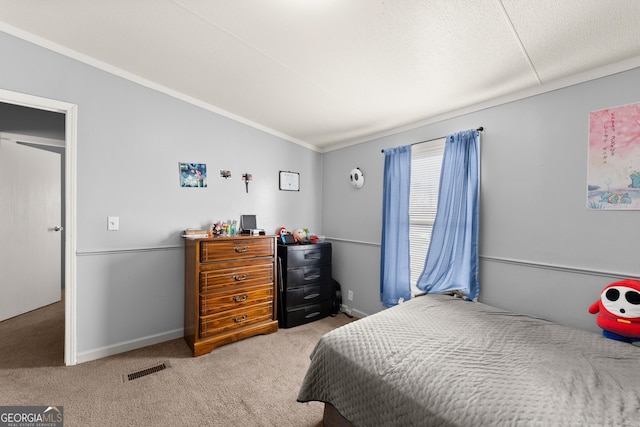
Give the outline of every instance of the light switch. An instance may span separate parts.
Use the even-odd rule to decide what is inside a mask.
[[[115,231],[119,230],[119,217],[108,217],[107,220],[107,230],[110,231]]]

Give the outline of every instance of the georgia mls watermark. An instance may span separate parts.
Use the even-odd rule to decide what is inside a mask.
[[[63,427],[64,417],[62,406],[0,406],[0,427]]]

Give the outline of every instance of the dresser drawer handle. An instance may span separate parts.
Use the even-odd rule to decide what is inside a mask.
[[[304,296],[304,298],[305,300],[317,298],[317,297],[321,295],[318,293],[314,293]]]
[[[233,317],[234,322],[239,323],[247,319],[247,315],[245,314],[241,315],[243,316],[234,316],[234,319]]]
[[[234,280],[238,281],[242,281],[247,279],[248,275],[246,274],[242,274],[244,275],[234,275],[232,276]]]
[[[247,300],[248,296],[247,294],[242,294],[244,295],[240,296],[237,295],[233,297],[234,302],[242,302]]]
[[[246,246],[240,247],[237,246],[233,249],[238,253],[243,253],[247,251],[248,250],[248,246],[244,245]]]

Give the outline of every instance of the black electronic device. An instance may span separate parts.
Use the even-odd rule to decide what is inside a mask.
[[[294,236],[291,234],[283,234],[281,237],[281,243],[286,245],[288,244],[292,244],[296,243],[295,240]]]
[[[257,224],[256,215],[241,215],[240,220],[240,227],[242,230],[246,230],[257,229]]]
[[[240,220],[240,227],[242,235],[265,235],[265,231],[257,228],[257,224],[256,215],[241,215]]]

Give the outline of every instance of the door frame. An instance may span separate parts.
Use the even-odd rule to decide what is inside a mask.
[[[77,205],[77,105],[61,101],[0,89],[0,102],[49,111],[57,112],[65,114],[65,163],[64,168],[65,190],[65,226],[63,230],[65,234],[65,245],[64,249],[65,263],[64,267],[65,273],[65,328],[64,363],[68,366],[77,364],[77,331],[76,327],[77,301],[77,259],[76,255]]]

